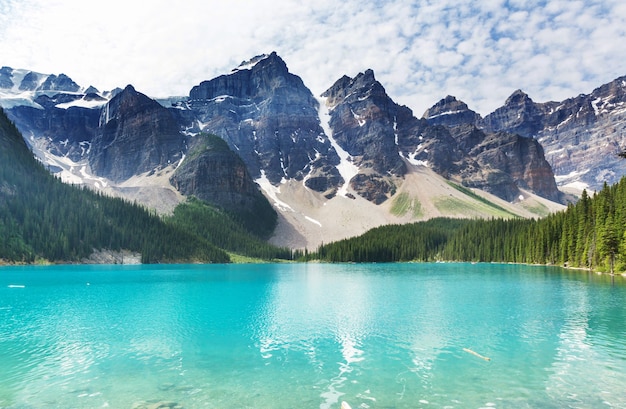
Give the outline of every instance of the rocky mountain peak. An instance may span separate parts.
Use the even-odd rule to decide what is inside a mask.
[[[345,75],[338,80],[327,90],[321,96],[327,98],[327,103],[331,108],[342,102],[350,103],[360,99],[375,97],[380,97],[384,99],[389,99],[383,86],[376,80],[373,69],[369,69],[364,72],[357,74],[353,79]],[[350,100],[343,101],[346,97]]]
[[[300,78],[289,73],[286,63],[274,51],[269,55],[263,54],[243,62],[229,73],[210,80],[193,87],[190,93],[190,100],[208,100],[225,96],[240,98],[262,98],[280,88],[285,87],[305,87]]]
[[[136,91],[132,85],[127,85],[124,90],[109,101],[102,110],[99,127],[93,140],[89,159],[89,163],[93,172],[117,182],[125,180],[135,175],[164,168],[181,160],[185,147],[185,141],[179,130],[178,122],[171,112],[147,96]]]
[[[24,76],[19,86],[19,90],[24,91],[32,91],[36,90],[39,85],[40,75],[36,73],[31,71]]]
[[[240,157],[230,149],[224,140],[215,135],[201,134],[193,137],[189,140],[189,149],[185,158],[170,178],[172,185],[184,195],[193,196],[217,206],[232,214],[238,219],[245,221],[252,221],[251,229],[262,235],[266,235],[272,232],[275,226],[276,218],[276,213],[255,184]]]
[[[12,88],[14,85],[12,79],[13,75],[12,74],[12,68],[7,66],[4,66],[0,68],[0,88],[9,89],[7,88]]]
[[[517,106],[527,104],[532,104],[533,102],[531,98],[524,92],[520,89],[517,89],[509,96],[505,102],[505,106]]]
[[[607,114],[617,109],[619,110],[622,104],[626,103],[626,76],[622,76],[594,90],[591,95],[593,108],[598,115]]]
[[[331,110],[329,125],[332,130],[334,140],[352,157],[352,161],[359,169],[358,174],[350,180],[350,185],[358,194],[375,203],[381,203],[391,196],[394,189],[393,177],[402,177],[406,172],[406,166],[399,153],[397,143],[397,119],[400,107],[393,102],[383,87],[376,79],[372,70],[367,70],[353,78],[343,76],[321,95],[327,99],[327,104]]]
[[[111,117],[121,116],[134,115],[146,109],[154,109],[156,102],[142,93],[137,92],[133,86],[129,84],[118,94],[109,101],[106,108],[102,114],[109,117],[104,119],[106,124]]]
[[[478,121],[478,126],[488,132],[494,132],[505,131],[517,134],[526,137],[533,137],[543,126],[544,106],[536,103],[525,93],[518,89],[509,96],[504,105],[485,117],[484,119]]]
[[[479,114],[469,109],[466,103],[457,99],[456,97],[448,95],[430,108],[424,113],[423,118],[427,120],[430,125],[438,125],[455,126],[469,124],[474,124],[481,119]]]
[[[342,180],[335,166],[340,160],[321,127],[318,102],[299,77],[290,73],[284,61],[274,52],[269,55],[258,56],[240,66],[232,72],[202,83],[192,88],[188,105],[196,118],[188,122],[187,133],[196,134],[202,131],[212,133],[221,137],[227,142],[230,148],[241,156],[253,178],[267,177],[271,184],[278,185],[284,179],[303,180],[307,187],[329,196],[333,196]]]
[[[76,92],[80,91],[80,86],[74,82],[71,78],[64,74],[56,75],[51,73],[46,79],[37,90],[40,91],[57,91],[72,92]]]
[[[266,54],[261,54],[254,57],[249,60],[245,60],[240,63],[238,67],[235,68],[230,72],[233,73],[240,70],[250,69],[253,68],[256,64],[263,60],[270,58],[274,58],[278,57],[276,53],[272,52],[270,55]]]

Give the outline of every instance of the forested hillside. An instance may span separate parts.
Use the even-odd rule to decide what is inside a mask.
[[[455,261],[510,262],[566,265],[610,272],[615,270],[622,271],[626,269],[626,177],[613,186],[606,186],[591,198],[585,191],[577,204],[570,204],[566,210],[541,219],[517,219],[463,220],[441,219],[401,226],[387,226],[373,230],[359,237],[320,246],[317,252],[309,257],[329,261],[378,262],[395,261],[433,261],[438,260]]]
[[[166,262],[187,261],[210,262],[229,262],[229,256],[206,240],[171,223],[165,223],[161,218],[139,206],[123,200],[103,196],[88,190],[64,184],[48,172],[33,156],[15,127],[0,109],[0,261],[32,263],[41,260],[56,262],[76,262],[88,257],[95,249],[118,250],[123,249],[142,253],[142,262]]]
[[[192,196],[184,203],[179,204],[175,209],[173,215],[165,220],[172,223],[184,230],[198,235],[208,240],[216,246],[227,251],[263,260],[283,259],[288,260],[298,256],[299,252],[294,252],[290,249],[274,246],[262,239],[259,235],[266,234],[267,223],[262,228],[252,232],[247,227],[254,221],[250,219],[241,221],[241,213],[233,216],[226,211],[218,209]]]

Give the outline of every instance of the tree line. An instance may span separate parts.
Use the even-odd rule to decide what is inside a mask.
[[[591,197],[585,190],[577,203],[568,205],[567,209],[540,219],[501,218],[485,220],[481,219],[470,220],[438,219],[406,225],[380,227],[369,231],[361,236],[319,246],[316,252],[307,255],[305,259],[317,259],[334,262],[384,262],[407,261],[452,261],[507,262],[564,265],[609,272],[626,270],[626,177],[613,186],[606,186]]]

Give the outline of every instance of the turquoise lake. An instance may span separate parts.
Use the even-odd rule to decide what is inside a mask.
[[[308,264],[0,267],[0,408],[339,408],[342,400],[357,408],[626,408],[626,279],[547,267],[492,264]]]

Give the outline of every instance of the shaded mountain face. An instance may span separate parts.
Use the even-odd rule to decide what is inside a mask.
[[[154,100],[138,92],[131,86],[108,93],[100,93],[93,87],[76,91],[71,80],[4,68],[1,76],[8,98],[1,101],[8,106],[7,111],[33,149],[54,173],[63,169],[50,163],[62,164],[64,170],[73,169],[74,183],[80,178],[97,180],[96,187],[102,187],[106,180],[119,184],[137,175],[152,175],[165,168],[180,168],[172,182],[183,194],[195,195],[219,207],[226,208],[241,218],[256,211],[263,211],[270,225],[258,231],[266,234],[275,224],[275,213],[252,179],[237,155],[226,149],[227,152],[197,155],[190,149],[196,149],[197,141],[204,138],[192,138],[193,143],[188,146],[189,135],[183,132],[177,110],[169,110]],[[11,101],[11,94],[23,96],[18,88],[36,78],[36,85],[26,92],[32,97],[25,101]],[[41,89],[54,87],[58,89],[60,84],[69,84],[64,91]],[[194,153],[184,167],[179,166],[188,153]]]
[[[393,194],[393,177],[403,177],[407,171],[407,163],[419,166],[427,166],[446,178],[455,180],[467,186],[482,189],[508,201],[517,200],[521,194],[520,189],[525,189],[554,201],[561,201],[550,166],[543,156],[543,151],[537,141],[506,132],[490,133],[478,128],[473,124],[481,118],[464,103],[451,96],[444,98],[427,111],[422,119],[417,119],[408,108],[395,104],[387,95],[382,85],[375,80],[373,72],[369,70],[353,78],[343,77],[323,94],[332,108],[330,124],[334,138],[340,146],[352,155],[360,170],[350,185],[365,198],[371,197],[380,202]]]
[[[383,87],[374,77],[373,71],[367,70],[354,78],[342,77],[326,91],[322,94],[330,115],[328,123],[334,141],[350,155],[350,161],[359,169],[349,182],[351,188],[361,196],[377,204],[384,202],[395,193],[395,178],[402,178],[407,170],[406,165],[399,155],[396,133],[397,123],[397,112],[400,108],[387,95]]]
[[[73,161],[78,162],[87,159],[91,144],[99,125],[100,110],[75,107],[65,109],[57,108],[55,102],[58,98],[38,97],[36,101],[46,108],[42,109],[24,105],[15,107],[9,110],[9,115],[29,143],[34,143],[36,139],[41,149],[60,157],[67,157]]]
[[[599,191],[604,183],[615,184],[626,172],[626,162],[617,155],[626,148],[626,77],[621,77],[596,89],[590,94],[584,94],[558,102],[536,103],[519,90],[506,101],[505,105],[478,122],[478,126],[486,130],[514,132],[526,137],[538,140],[544,148],[546,158],[553,168],[559,186]]]
[[[424,113],[423,118],[427,120],[428,124],[433,125],[443,125],[449,127],[465,124],[472,124],[479,120],[480,120],[480,115],[468,108],[467,104],[458,100],[453,96],[447,96],[435,104]]]
[[[249,225],[249,229],[261,236],[268,236],[272,231],[276,222],[276,212],[262,194],[250,176],[246,166],[238,155],[231,150],[223,139],[215,135],[201,134],[189,138],[189,149],[185,159],[170,178],[170,182],[178,191],[187,196],[193,196],[222,208],[229,212],[238,219]]]
[[[185,139],[181,134],[176,119],[167,109],[148,97],[138,92],[130,85],[109,101],[101,111],[99,125],[93,139],[89,159],[90,167],[96,175],[105,177],[117,183],[136,175],[164,168],[181,160],[186,149]]]
[[[264,176],[274,185],[288,179],[303,180],[307,187],[331,197],[343,181],[335,166],[340,160],[320,125],[318,110],[320,105],[300,78],[290,73],[284,61],[273,53],[256,57],[250,61],[244,63],[230,73],[202,83],[192,88],[186,108],[193,112],[186,124],[188,133],[208,132],[221,136],[236,153],[240,155],[254,179]]]
[[[552,170],[544,155],[541,145],[535,140],[524,137],[514,132],[497,131],[477,127],[483,119],[477,113],[469,109],[466,104],[449,95],[424,113],[425,120],[430,124],[437,124],[444,129],[439,130],[439,139],[445,138],[441,134],[449,133],[453,141],[447,140],[450,152],[444,155],[429,154],[424,158],[439,168],[439,173],[448,173],[450,177],[457,178],[466,186],[484,190],[508,201],[515,201],[520,195],[520,189],[528,190],[552,201],[561,202],[565,200],[564,196],[558,191]],[[432,143],[427,142],[421,150],[432,150]],[[525,97],[520,94],[517,102],[525,105]],[[454,160],[441,163],[441,157],[454,158]],[[425,154],[421,152],[415,157],[419,158]]]

